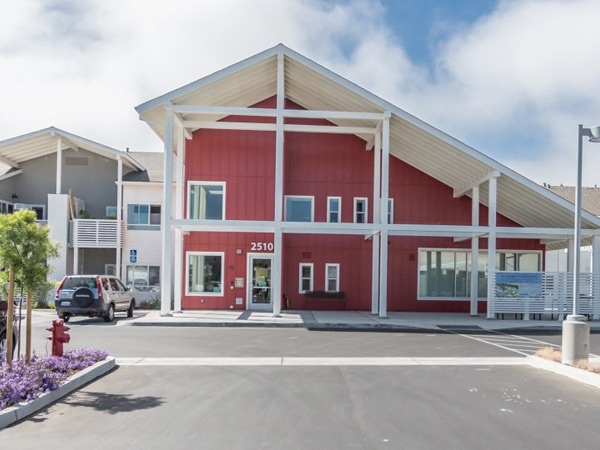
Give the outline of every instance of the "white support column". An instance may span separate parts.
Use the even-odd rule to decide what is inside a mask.
[[[62,180],[62,141],[61,137],[57,137],[57,150],[56,159],[57,157],[56,166],[56,194],[61,194]]]
[[[593,320],[600,320],[600,236],[594,235],[592,242],[592,285],[593,313]]]
[[[175,200],[175,219],[183,219],[184,195],[184,169],[185,147],[185,130],[182,126],[177,135],[176,179]],[[180,228],[175,230],[174,267],[174,311],[178,312],[182,311],[182,294],[183,272],[183,234]]]
[[[374,168],[373,203],[373,220],[376,225],[381,222],[380,208],[381,170],[381,134],[376,132],[374,147]],[[372,309],[371,313],[375,315],[379,313],[379,269],[380,247],[380,236],[376,233],[372,239]]]
[[[470,314],[472,316],[478,316],[478,267],[479,245],[479,237],[473,237],[471,241],[471,291]],[[472,226],[479,226],[479,185],[472,188]]]
[[[387,286],[388,264],[388,225],[387,221],[388,211],[389,181],[389,162],[390,140],[389,132],[390,130],[390,121],[391,113],[386,111],[384,117],[382,127],[382,144],[381,167],[381,192],[380,215],[381,238],[380,247],[380,282],[379,293],[380,297],[379,314],[379,318],[387,318]]]
[[[75,275],[79,274],[79,247],[75,246],[73,249],[73,274]]]
[[[123,165],[122,160],[120,155],[117,158],[117,220],[118,226],[117,237],[116,260],[116,276],[121,279],[122,253],[122,235],[121,231],[123,214],[122,211],[123,185],[122,186],[123,170]]]
[[[281,312],[282,285],[281,281],[282,267],[282,234],[281,223],[283,219],[283,180],[284,138],[284,118],[283,113],[285,96],[284,83],[284,54],[279,52],[277,64],[277,89],[276,112],[276,148],[275,171],[275,200],[274,211],[275,215],[274,250],[273,266],[271,275],[272,281],[272,294],[273,316],[278,317]]]
[[[166,121],[164,141],[164,162],[162,216],[161,238],[162,244],[161,283],[161,316],[167,316],[171,315],[172,282],[171,271],[172,258],[171,239],[172,201],[172,182],[173,154],[174,122],[174,115],[173,110],[168,108]]]
[[[496,230],[497,200],[497,178],[493,177],[489,179],[488,223],[489,229],[490,231],[488,237],[488,275],[487,310],[487,319],[495,319],[495,280],[496,246]]]

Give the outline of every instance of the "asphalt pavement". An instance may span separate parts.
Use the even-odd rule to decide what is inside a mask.
[[[600,391],[558,375],[522,365],[526,354],[537,346],[560,343],[560,335],[553,331],[523,331],[520,335],[473,329],[434,330],[313,330],[305,328],[251,328],[119,326],[120,317],[114,324],[76,317],[70,322],[71,346],[103,348],[123,363],[116,370],[25,420],[0,432],[1,448],[65,448],[105,449],[116,446],[123,449],[316,449],[432,449],[544,449],[565,448],[596,449],[600,440]],[[34,349],[44,354],[49,315],[36,315],[33,328]],[[600,335],[592,333],[592,352],[600,353]],[[148,365],[135,364],[147,357]]]

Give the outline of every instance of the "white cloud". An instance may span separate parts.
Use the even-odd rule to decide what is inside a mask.
[[[600,96],[593,91],[600,76],[600,45],[595,26],[600,19],[597,0],[535,0],[503,1],[495,11],[471,25],[443,23],[444,32],[431,35],[444,38],[434,47],[432,68],[418,66],[410,60],[399,39],[385,23],[385,10],[377,0],[335,3],[312,0],[197,1],[191,0],[150,1],[122,0],[5,0],[0,18],[0,90],[3,104],[0,110],[0,140],[52,125],[118,148],[160,149],[161,143],[137,117],[134,106],[281,42],[370,90],[537,181],[573,183],[575,171],[576,124],[600,124]],[[600,184],[594,168],[600,161],[586,144],[586,184]]]

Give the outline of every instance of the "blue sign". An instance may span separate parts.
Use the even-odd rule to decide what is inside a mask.
[[[131,264],[135,264],[137,261],[137,250],[135,249],[131,249],[129,253],[129,257],[130,261]]]

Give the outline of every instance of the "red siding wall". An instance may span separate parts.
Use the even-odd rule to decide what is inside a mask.
[[[186,153],[186,180],[226,181],[226,218],[236,220],[274,220],[275,133],[271,132],[217,130],[200,130],[195,133]],[[355,136],[327,134],[286,133],[284,148],[284,195],[314,195],[315,221],[326,222],[327,196],[342,196],[342,222],[353,222],[353,197],[368,197],[369,221],[372,221],[373,151],[365,151],[365,142]],[[282,293],[289,297],[291,309],[305,308],[305,296],[298,293],[298,272],[300,262],[312,262],[314,266],[314,290],[325,290],[325,263],[340,263],[340,289],[346,293],[346,308],[352,310],[369,310],[371,302],[371,243],[361,236],[303,235],[283,235]],[[394,223],[433,224],[471,224],[471,200],[467,197],[455,199],[451,188],[392,156],[390,160],[390,197],[394,199]],[[449,238],[415,238],[391,237],[389,241],[388,306],[389,311],[468,311],[468,302],[433,301],[417,301],[418,251],[419,247],[450,248],[469,248],[469,241],[456,244]],[[184,296],[183,309],[246,308],[246,289],[230,289],[235,277],[246,277],[247,256],[251,242],[273,242],[273,235],[249,233],[206,233],[192,232],[184,241],[184,251],[225,251],[225,276],[223,297],[204,297]],[[497,249],[521,249],[542,250],[543,246],[536,240],[498,240]],[[498,215],[498,226],[519,226],[506,218]],[[275,107],[275,98],[270,98],[254,106],[260,107]],[[248,120],[273,121],[265,118],[230,117],[224,120]],[[480,223],[487,224],[487,208],[482,205]],[[244,298],[242,305],[236,305],[235,298]],[[287,100],[286,108],[299,107]],[[482,238],[480,248],[485,249],[488,243]],[[301,123],[325,123],[312,120]],[[241,247],[243,254],[235,254]]]

